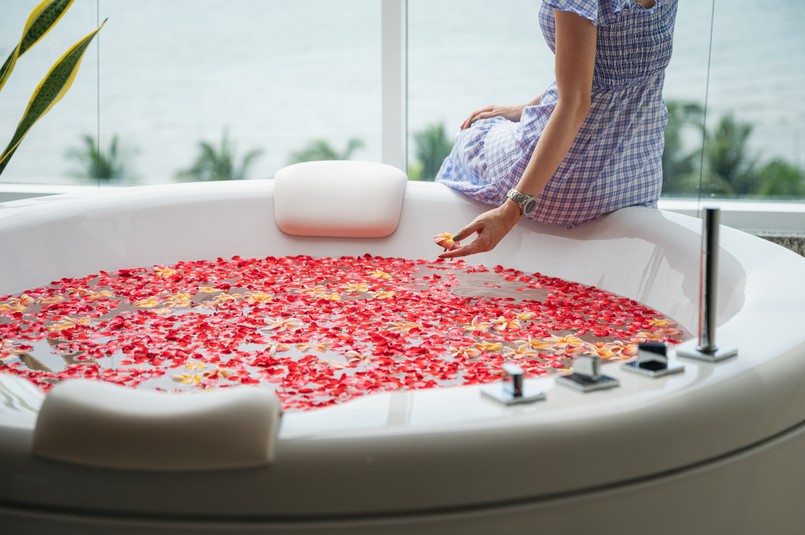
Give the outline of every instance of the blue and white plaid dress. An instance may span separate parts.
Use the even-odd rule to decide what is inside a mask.
[[[591,110],[566,156],[537,199],[538,205],[531,218],[537,221],[571,228],[623,207],[636,205],[655,206],[660,195],[662,182],[662,156],[667,112],[662,96],[665,71],[671,57],[677,0],[655,0],[655,6],[647,10],[633,0],[543,0],[540,12],[540,26],[548,46],[555,52],[555,24],[553,8],[575,12],[597,25],[597,43],[593,81]],[[538,105],[525,107],[518,123],[499,117],[477,121],[473,126],[459,133],[450,156],[443,163],[435,179],[481,202],[498,205],[505,201],[507,191],[518,182],[557,102],[558,94],[555,81],[545,90]]]

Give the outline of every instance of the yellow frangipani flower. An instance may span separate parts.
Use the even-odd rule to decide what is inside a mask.
[[[298,350],[303,352],[314,351],[324,352],[330,347],[331,343],[297,343],[296,347]]]
[[[349,293],[365,293],[369,291],[369,287],[368,284],[362,282],[360,283],[346,283],[344,286],[345,291]]]
[[[158,276],[163,277],[169,277],[174,275],[179,272],[175,269],[167,267],[154,267],[154,271]]]
[[[209,301],[209,304],[215,305],[231,301],[237,300],[243,297],[242,295],[237,293],[233,294],[221,293]]]
[[[224,291],[210,286],[200,286],[198,290],[199,293],[210,294]]]
[[[479,342],[473,345],[474,347],[482,351],[489,352],[496,352],[501,350],[503,346],[502,343],[498,343],[483,341],[485,342]]]
[[[323,285],[310,286],[304,285],[301,292],[314,297],[321,295],[325,293],[327,289]]]
[[[202,362],[189,362],[184,365],[184,368],[190,371],[197,370],[205,369],[206,368],[206,364]]]
[[[172,377],[173,381],[185,384],[194,385],[199,385],[202,380],[202,375],[197,373],[195,374],[177,374]]]
[[[90,291],[85,294],[84,297],[87,300],[93,300],[113,298],[114,294],[110,291],[106,290],[101,291],[97,292]]]
[[[516,315],[516,319],[522,321],[527,321],[533,319],[536,315],[537,314],[531,311],[523,311],[525,312],[521,312]]]
[[[246,292],[244,295],[247,301],[248,302],[253,304],[256,303],[265,303],[269,302],[273,300],[273,295],[264,292],[257,291],[253,292]]]
[[[551,343],[553,347],[560,348],[569,348],[571,349],[584,346],[585,342],[579,338],[573,335],[561,336],[563,337],[551,335],[545,340]]]
[[[66,317],[59,321],[49,326],[48,329],[51,331],[59,331],[72,328],[81,325],[90,325],[90,318],[74,318]]]
[[[64,297],[56,295],[57,296],[47,297],[40,297],[37,299],[37,303],[41,304],[45,304],[45,305],[58,303],[64,300]]]
[[[529,357],[536,356],[539,354],[527,343],[522,343],[515,348],[507,347],[503,347],[502,352],[505,355],[513,357]]]
[[[347,359],[348,363],[355,363],[370,359],[372,357],[369,355],[364,355],[354,350],[349,350],[343,354],[346,359]]]
[[[331,294],[322,295],[318,298],[321,300],[334,301],[340,301],[341,299],[341,295],[337,293],[329,293]]]
[[[393,322],[386,324],[390,331],[400,333],[407,333],[414,329],[420,328],[421,330],[422,326],[416,323],[412,322]]]
[[[539,350],[546,350],[553,353],[554,346],[553,342],[546,340],[529,338],[528,342],[530,346],[534,349]]]
[[[160,305],[160,301],[158,297],[152,296],[142,300],[138,301],[134,303],[137,308],[152,308],[156,307]]]
[[[649,341],[663,341],[664,337],[663,333],[653,333],[645,332],[641,331],[634,335],[631,341],[634,343],[637,343]]]
[[[654,327],[675,327],[676,323],[670,319],[662,318],[649,318],[649,324]]]
[[[475,347],[460,347],[453,352],[453,356],[458,357],[462,357],[466,358],[471,359],[477,358],[482,353],[479,349]]]
[[[90,291],[86,289],[82,288],[78,288],[70,287],[65,290],[66,294],[70,296],[76,296],[81,297],[86,295],[90,293]]]
[[[165,304],[170,307],[180,307],[182,308],[191,306],[190,297],[191,297],[189,293],[175,293],[177,294],[170,295],[166,297]]]
[[[395,296],[397,292],[391,291],[382,291],[378,292],[370,292],[369,294],[372,299],[389,299]]]
[[[501,316],[494,320],[493,320],[492,324],[496,330],[500,332],[515,331],[519,331],[522,327],[519,321],[515,319],[509,319]]]
[[[215,380],[228,378],[232,372],[228,369],[216,367],[213,371],[207,371],[202,374],[204,379],[210,379]]]
[[[463,326],[463,330],[469,332],[485,332],[489,330],[490,324],[485,322],[481,322],[478,317],[474,317],[470,325]]]
[[[35,300],[26,294],[21,295],[21,296],[13,298],[9,300],[5,303],[0,305],[0,311],[23,312],[30,306],[34,304]]]
[[[446,250],[452,250],[460,246],[460,242],[456,241],[453,234],[445,232],[447,233],[441,233],[434,236],[434,243],[442,247]]]
[[[304,323],[300,320],[296,318],[281,318],[277,319],[265,319],[266,325],[259,329],[264,330],[271,331],[275,330],[279,331],[288,330],[297,330],[304,326]]]
[[[285,352],[290,350],[290,345],[285,343],[278,343],[274,344],[269,344],[267,347],[268,354],[272,356],[279,352]]]
[[[390,274],[379,269],[375,269],[374,271],[370,272],[370,276],[373,278],[380,279],[389,279],[393,276]]]

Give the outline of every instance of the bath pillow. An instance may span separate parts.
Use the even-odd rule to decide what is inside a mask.
[[[55,385],[43,401],[33,434],[32,451],[39,456],[68,463],[129,470],[173,471],[224,470],[269,465],[273,460],[282,411],[281,402],[273,392],[255,387],[228,388],[186,395],[133,389],[119,385],[86,379],[69,379]]]
[[[277,225],[286,234],[301,236],[362,238],[375,238],[388,236],[396,230],[399,222],[407,177],[405,173],[392,166],[375,162],[334,160],[330,161],[317,161],[294,164],[279,170],[275,175],[274,212]]]

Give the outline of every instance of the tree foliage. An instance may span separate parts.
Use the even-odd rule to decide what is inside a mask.
[[[240,158],[237,154],[235,144],[230,140],[228,131],[224,130],[221,141],[218,146],[206,141],[199,141],[198,146],[198,154],[195,161],[189,168],[179,171],[176,176],[178,180],[195,181],[236,180],[247,179],[251,166],[264,152],[259,149],[252,149]]]
[[[411,167],[411,179],[433,181],[442,163],[452,150],[453,142],[447,137],[444,124],[433,124],[413,134],[415,149],[416,161]]]
[[[79,166],[68,174],[76,178],[106,181],[120,181],[134,178],[130,171],[120,147],[118,134],[113,135],[107,149],[102,148],[95,137],[85,133],[81,138],[80,146],[69,149],[65,155],[68,160],[72,160]]]
[[[699,104],[670,101],[667,105],[668,111],[668,122],[665,134],[665,149],[663,155],[663,194],[681,196],[700,195],[733,198],[802,198],[805,194],[805,173],[799,168],[778,158],[764,164],[760,163],[760,156],[752,152],[749,145],[754,125],[737,120],[731,112],[723,115],[712,129],[706,129],[703,122],[704,110]],[[685,133],[703,140],[693,149],[685,149]]]
[[[359,139],[353,138],[348,141],[347,146],[341,151],[334,148],[330,143],[325,140],[313,140],[305,147],[299,151],[292,153],[290,157],[291,163],[296,163],[309,161],[330,160],[349,160],[355,151],[364,147],[363,141]]]

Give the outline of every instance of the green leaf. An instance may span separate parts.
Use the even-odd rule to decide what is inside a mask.
[[[10,142],[0,157],[0,173],[1,175],[11,157],[31,127],[55,105],[67,92],[71,86],[79,68],[85,52],[91,42],[107,21],[105,20],[99,27],[72,46],[54,65],[38,86],[31,98],[27,108]]]
[[[75,0],[44,0],[31,12],[23,30],[21,40],[8,57],[0,70],[0,90],[4,86],[11,73],[18,58],[37,43],[58,21],[66,12]]]

